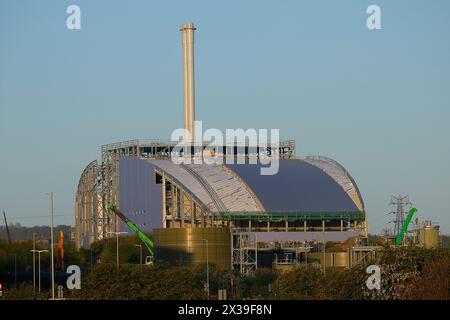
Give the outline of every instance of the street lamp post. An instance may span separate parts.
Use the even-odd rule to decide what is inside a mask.
[[[118,231],[112,232],[114,231],[109,231],[108,234],[115,234],[116,236],[116,255],[117,271],[119,271],[119,235],[121,234],[125,234],[129,232],[121,231],[123,232]]]
[[[140,244],[134,244],[134,246],[139,247],[140,251],[140,271],[142,271],[142,245]]]
[[[33,231],[33,251],[32,249],[33,255],[33,282],[34,294],[35,292],[36,285],[35,272],[35,248],[36,250],[35,243],[35,234]]]
[[[325,230],[325,220],[322,220],[322,232],[323,250],[323,273],[325,276],[326,270],[326,247]]]
[[[48,252],[48,250],[31,250],[31,252],[36,253],[38,253],[38,266],[39,264],[38,271],[39,274],[38,279],[38,291],[40,294],[41,290],[41,277],[40,258],[40,254],[43,252]]]
[[[47,195],[49,195],[50,206],[51,214],[51,275],[52,295],[52,299],[55,299],[54,276],[54,235],[53,237],[54,231],[53,233],[54,225],[54,215],[53,196],[53,192],[47,193]]]
[[[207,275],[206,273],[207,279],[207,284],[206,282],[207,290],[207,295],[208,301],[210,296],[209,278],[209,260],[208,243],[208,239],[202,239],[200,240],[205,241],[206,251],[206,259]]]

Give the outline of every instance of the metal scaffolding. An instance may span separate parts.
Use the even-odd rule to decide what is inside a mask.
[[[150,140],[141,140],[135,139],[127,141],[103,145],[101,149],[101,164],[96,160],[88,164],[80,177],[75,202],[75,241],[78,247],[82,246],[87,235],[89,243],[106,238],[111,231],[116,231],[118,224],[115,217],[107,209],[108,203],[114,203],[119,207],[119,155],[125,155],[143,159],[167,159],[176,154],[183,153],[185,150],[176,150],[177,144],[171,141],[154,139]],[[178,185],[174,179],[166,174],[160,173],[163,177],[165,212],[163,212],[164,219],[169,223],[182,225],[189,224],[196,226],[211,226],[215,223],[213,218],[199,200]],[[287,141],[281,141],[278,147],[280,158],[289,159],[295,156],[295,143],[292,139]],[[236,156],[251,156],[251,149],[248,145],[241,149],[236,145],[217,146],[218,150],[232,150]],[[226,209],[221,200],[211,189],[206,188],[215,201],[220,211]],[[202,184],[208,186],[194,170],[187,168],[194,178]],[[257,148],[257,155],[271,151],[272,147],[269,145],[264,148]],[[207,146],[195,146],[201,153]],[[176,210],[176,216],[170,214]],[[188,154],[196,155],[194,151]]]
[[[250,232],[242,232],[237,229],[232,229],[232,262],[234,270],[239,270],[240,274],[246,276],[250,276],[254,275],[257,269],[257,234]]]
[[[167,173],[159,170],[155,170],[156,178],[162,185],[162,201],[163,205],[162,220],[164,228],[172,228],[176,227],[180,228],[187,227],[211,227],[213,223],[212,217],[209,213],[208,209],[197,199],[195,195],[191,193],[187,190],[180,186],[178,182],[171,176]]]
[[[76,196],[75,205],[75,227],[74,238],[78,247],[82,246],[84,241],[86,240],[90,243],[98,239],[98,191],[100,182],[99,179],[99,168],[96,160],[88,164],[84,170],[79,180]]]

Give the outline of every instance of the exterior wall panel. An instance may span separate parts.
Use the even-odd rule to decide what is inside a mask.
[[[154,171],[154,166],[149,162],[135,157],[125,156],[120,156],[119,161],[119,209],[144,232],[150,232],[155,228],[162,228],[162,185],[155,182]],[[131,232],[125,224],[121,222],[120,230]]]

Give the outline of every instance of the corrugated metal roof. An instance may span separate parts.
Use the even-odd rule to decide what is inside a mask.
[[[208,207],[212,212],[225,211],[237,211],[241,212],[250,211],[252,212],[263,211],[254,195],[242,181],[231,172],[227,170],[221,165],[205,165],[207,164],[197,165],[193,164],[189,165],[179,165],[175,164],[170,160],[147,160],[176,179],[186,188]]]
[[[217,210],[214,204],[213,200],[199,181],[193,178],[191,174],[184,169],[181,165],[176,165],[170,160],[147,160],[157,167],[166,172],[175,179],[197,197],[209,210],[213,211]]]
[[[195,171],[198,174],[208,183],[222,201],[227,211],[263,211],[247,188],[237,177],[220,165],[213,164],[211,165],[188,165],[188,167]]]
[[[294,159],[289,160],[281,159],[279,172],[275,175],[260,175],[260,164],[242,164],[212,165],[202,164],[180,165],[175,164],[169,159],[162,160],[147,160],[171,176],[192,193],[212,212],[265,212],[351,212],[363,210],[362,199],[359,203],[359,194],[351,178],[345,175],[346,171],[340,167],[328,161],[310,159],[306,160]]]
[[[339,184],[355,203],[359,210],[364,211],[364,204],[362,198],[359,193],[359,191],[351,176],[349,174],[342,166],[335,161],[329,158],[321,156],[309,156],[302,160],[318,167],[324,171],[329,175]]]
[[[252,165],[232,164],[226,166],[238,174],[246,182],[261,201],[265,207],[267,211],[278,212],[276,211],[315,212],[354,211],[360,210],[355,203],[339,184],[329,175],[319,167],[298,159],[291,160],[279,159],[279,172],[274,175],[260,175],[260,165]]]

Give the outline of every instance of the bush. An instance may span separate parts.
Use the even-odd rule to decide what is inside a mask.
[[[429,259],[425,262],[422,274],[415,277],[412,280],[406,288],[404,292],[403,299],[416,300],[450,300],[450,256],[444,256],[436,259]]]
[[[11,288],[7,290],[4,290],[4,299],[13,300],[41,300],[48,299],[50,296],[49,292],[44,292],[38,293],[36,288],[36,294],[34,291],[33,285],[29,283],[22,283],[16,288]]]
[[[273,290],[273,297],[277,299],[310,299],[314,296],[316,287],[318,286],[319,282],[323,276],[319,268],[307,266],[309,267],[301,267],[290,272],[279,273],[275,282]]]
[[[319,282],[315,291],[314,299],[325,300],[336,300],[363,299],[363,291],[362,289],[368,276],[363,265],[359,265],[348,269],[334,270],[332,269],[327,271],[325,276],[322,277]]]
[[[268,298],[271,296],[271,292],[269,290],[269,286],[272,285],[277,276],[276,272],[275,272],[270,269],[257,269],[255,276],[245,277],[235,276],[236,290],[236,299],[247,299],[256,298],[260,299],[264,298]]]
[[[198,281],[195,273],[193,269],[182,267],[173,267],[161,270],[157,268],[145,266],[141,273],[139,266],[121,266],[120,272],[117,272],[116,267],[111,265],[105,266],[98,266],[82,281],[81,290],[73,290],[70,295],[70,298],[79,299],[109,299],[126,300],[149,299],[201,299],[205,298],[205,292],[203,289],[203,283]]]

